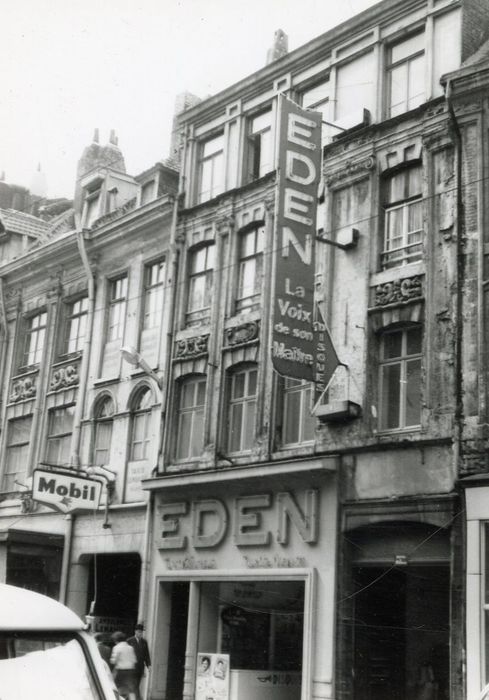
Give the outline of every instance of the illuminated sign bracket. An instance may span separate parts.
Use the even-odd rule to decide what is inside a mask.
[[[338,248],[342,250],[349,250],[354,248],[358,245],[359,235],[360,235],[358,230],[352,227],[348,240],[344,243],[340,243],[324,237],[320,234],[316,236],[316,240],[333,246]]]

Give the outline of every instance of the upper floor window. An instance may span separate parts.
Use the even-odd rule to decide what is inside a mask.
[[[84,225],[88,227],[97,219],[101,216],[101,188],[99,187],[87,192],[85,198],[84,221]]]
[[[127,298],[127,289],[128,281],[127,274],[114,280],[110,281],[109,292],[109,312],[107,334],[107,342],[123,339],[125,323]]]
[[[265,226],[259,226],[243,233],[239,234],[239,260],[238,283],[236,302],[237,311],[242,311],[248,309],[258,301],[262,281],[263,269],[263,255],[265,235]]]
[[[143,324],[143,329],[146,330],[158,327],[161,323],[164,297],[165,263],[163,260],[145,267],[144,315]]]
[[[42,312],[25,320],[25,330],[24,349],[22,357],[22,366],[28,366],[40,363],[42,356],[45,340],[47,320],[47,312]]]
[[[3,492],[12,492],[18,489],[17,484],[23,484],[27,475],[28,458],[30,437],[32,425],[32,416],[27,416],[10,420],[7,427],[7,437],[5,465],[2,488]]]
[[[422,256],[423,226],[422,197],[422,166],[413,166],[399,171],[388,178],[385,184],[385,201],[384,248],[381,257],[382,269],[395,267],[419,260]]]
[[[380,429],[385,430],[393,430],[419,426],[421,415],[421,369],[422,329],[418,324],[407,328],[388,331],[384,332],[381,337],[380,372]]]
[[[148,459],[149,437],[149,432],[151,416],[152,395],[149,389],[145,387],[138,392],[132,406],[130,457],[130,461],[141,461]]]
[[[189,270],[188,301],[187,312],[189,322],[195,318],[199,318],[202,313],[210,307],[212,297],[213,281],[213,276],[215,253],[215,244],[210,244],[192,251],[189,256]]]
[[[332,115],[330,115],[330,84],[328,79],[309,88],[302,93],[302,108],[321,113],[323,122],[332,122]],[[331,136],[339,132],[327,124],[322,123],[322,146],[328,143]]]
[[[141,190],[141,206],[148,202],[153,201],[156,197],[156,180],[150,180],[142,185]]]
[[[88,312],[88,298],[84,297],[68,305],[66,319],[64,347],[63,352],[66,354],[82,351],[86,332]]]
[[[199,174],[198,203],[204,202],[211,199],[224,191],[224,133],[203,142],[200,146]]]
[[[416,107],[423,103],[426,99],[425,82],[425,59],[424,55],[425,39],[424,33],[419,33],[390,47],[388,54],[388,116],[393,117]]]
[[[282,428],[281,443],[285,446],[290,446],[312,441],[314,437],[316,419],[311,415],[312,399],[312,384],[303,380],[298,380],[290,378],[284,378],[282,387],[283,397],[283,405]]]
[[[255,441],[255,423],[257,396],[257,382],[258,372],[256,366],[251,366],[231,372],[229,379],[227,437],[227,447],[229,454],[251,450]]]
[[[49,465],[56,466],[65,466],[69,464],[70,456],[70,447],[73,428],[74,406],[59,407],[61,408],[51,409],[48,413],[48,425],[46,447],[46,461]]]
[[[114,405],[112,399],[106,395],[98,404],[95,410],[95,435],[93,456],[95,465],[101,466],[109,464],[110,460],[110,453],[113,425]]]
[[[259,178],[273,170],[273,151],[272,128],[272,113],[270,109],[249,119],[249,146],[248,161],[249,175],[248,180],[252,181]]]
[[[206,386],[206,376],[201,375],[191,377],[181,382],[179,386],[178,397],[176,442],[175,456],[177,460],[187,459],[199,456],[203,451],[204,428],[204,413]]]

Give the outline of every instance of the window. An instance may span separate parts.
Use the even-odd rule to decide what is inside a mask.
[[[152,397],[151,392],[147,387],[138,392],[132,408],[132,424],[130,454],[130,461],[139,461],[147,459],[148,455],[149,437],[149,431],[151,415],[151,401]]]
[[[239,235],[239,271],[237,295],[237,311],[248,310],[252,305],[258,301],[262,282],[263,268],[263,256],[265,233],[265,226],[260,226]]]
[[[141,206],[149,202],[154,200],[156,197],[156,180],[150,180],[142,185],[141,192]]]
[[[227,448],[230,453],[242,452],[251,450],[255,440],[255,421],[257,394],[257,369],[253,366],[233,372],[229,378],[229,407]]]
[[[32,416],[28,416],[11,420],[8,423],[5,468],[2,491],[11,492],[18,490],[17,483],[23,483],[27,474],[29,445],[30,436],[32,424]]]
[[[199,318],[210,306],[212,296],[215,249],[214,243],[200,248],[190,253],[189,260],[188,314],[191,321],[194,317]]]
[[[415,108],[424,102],[426,98],[425,87],[425,66],[424,51],[425,39],[424,34],[420,33],[392,46],[388,53],[388,116],[392,117]]]
[[[282,440],[282,445],[294,445],[314,440],[315,422],[315,418],[311,415],[312,397],[312,384],[303,380],[298,380],[290,378],[283,379],[283,407]]]
[[[110,282],[109,297],[109,316],[107,334],[107,342],[123,339],[126,313],[127,293],[127,276],[123,276]]]
[[[200,167],[199,180],[198,203],[204,202],[209,200],[221,193],[224,189],[224,135],[221,134],[202,143],[200,147]]]
[[[84,220],[85,226],[89,227],[93,222],[101,216],[100,207],[101,193],[101,189],[99,188],[87,193],[85,199],[85,213]]]
[[[143,330],[157,328],[161,325],[164,296],[165,264],[164,260],[145,267],[144,315],[143,324]]]
[[[202,452],[203,446],[204,412],[206,385],[206,377],[202,375],[182,381],[179,388],[179,397],[177,415],[176,459],[181,460],[199,456]]]
[[[28,366],[40,363],[44,346],[47,320],[47,312],[42,312],[25,320],[26,325],[25,330],[24,350],[22,360],[22,366]]]
[[[302,93],[302,105],[304,109],[308,109],[312,111],[320,112],[324,121],[331,122],[333,117],[330,114],[330,88],[329,79],[313,86]],[[340,132],[329,125],[322,123],[322,145],[329,143],[331,137]]]
[[[422,259],[423,220],[421,184],[421,165],[404,169],[389,177],[386,183],[384,235],[384,249],[381,256],[381,263],[382,269],[396,267]]]
[[[74,406],[51,409],[48,414],[48,426],[46,452],[46,461],[49,465],[56,466],[56,465],[63,466],[69,465],[70,457],[70,445],[73,426]]]
[[[380,383],[380,429],[385,430],[392,430],[420,426],[421,400],[421,357],[422,331],[420,326],[414,326],[401,330],[386,331],[381,338]]]
[[[63,352],[67,354],[82,351],[86,332],[88,309],[88,298],[84,297],[72,303],[68,306],[68,310],[66,322],[66,334]]]
[[[110,463],[110,450],[112,435],[114,407],[113,400],[109,397],[104,397],[98,404],[95,411],[95,435],[93,457],[94,464],[98,466],[106,465]]]
[[[271,123],[272,115],[271,109],[249,119],[249,137],[250,141],[249,152],[249,172],[248,181],[252,181],[261,177],[274,169],[273,164],[273,147]]]

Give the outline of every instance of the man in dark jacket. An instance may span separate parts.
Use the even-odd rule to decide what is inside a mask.
[[[140,689],[140,683],[145,671],[145,667],[150,668],[151,664],[150,656],[147,642],[143,636],[144,628],[143,624],[139,623],[135,625],[134,632],[135,630],[134,636],[127,639],[127,643],[133,647],[136,654],[137,662],[135,672],[136,672],[137,688],[137,700],[141,700]]]

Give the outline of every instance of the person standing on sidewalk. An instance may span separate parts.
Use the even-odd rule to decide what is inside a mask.
[[[137,661],[135,670],[136,674],[136,680],[137,700],[141,700],[140,689],[140,684],[145,672],[145,668],[150,669],[151,663],[148,644],[143,635],[144,629],[144,625],[140,623],[135,625],[134,632],[134,636],[129,638],[127,642],[135,651]]]

